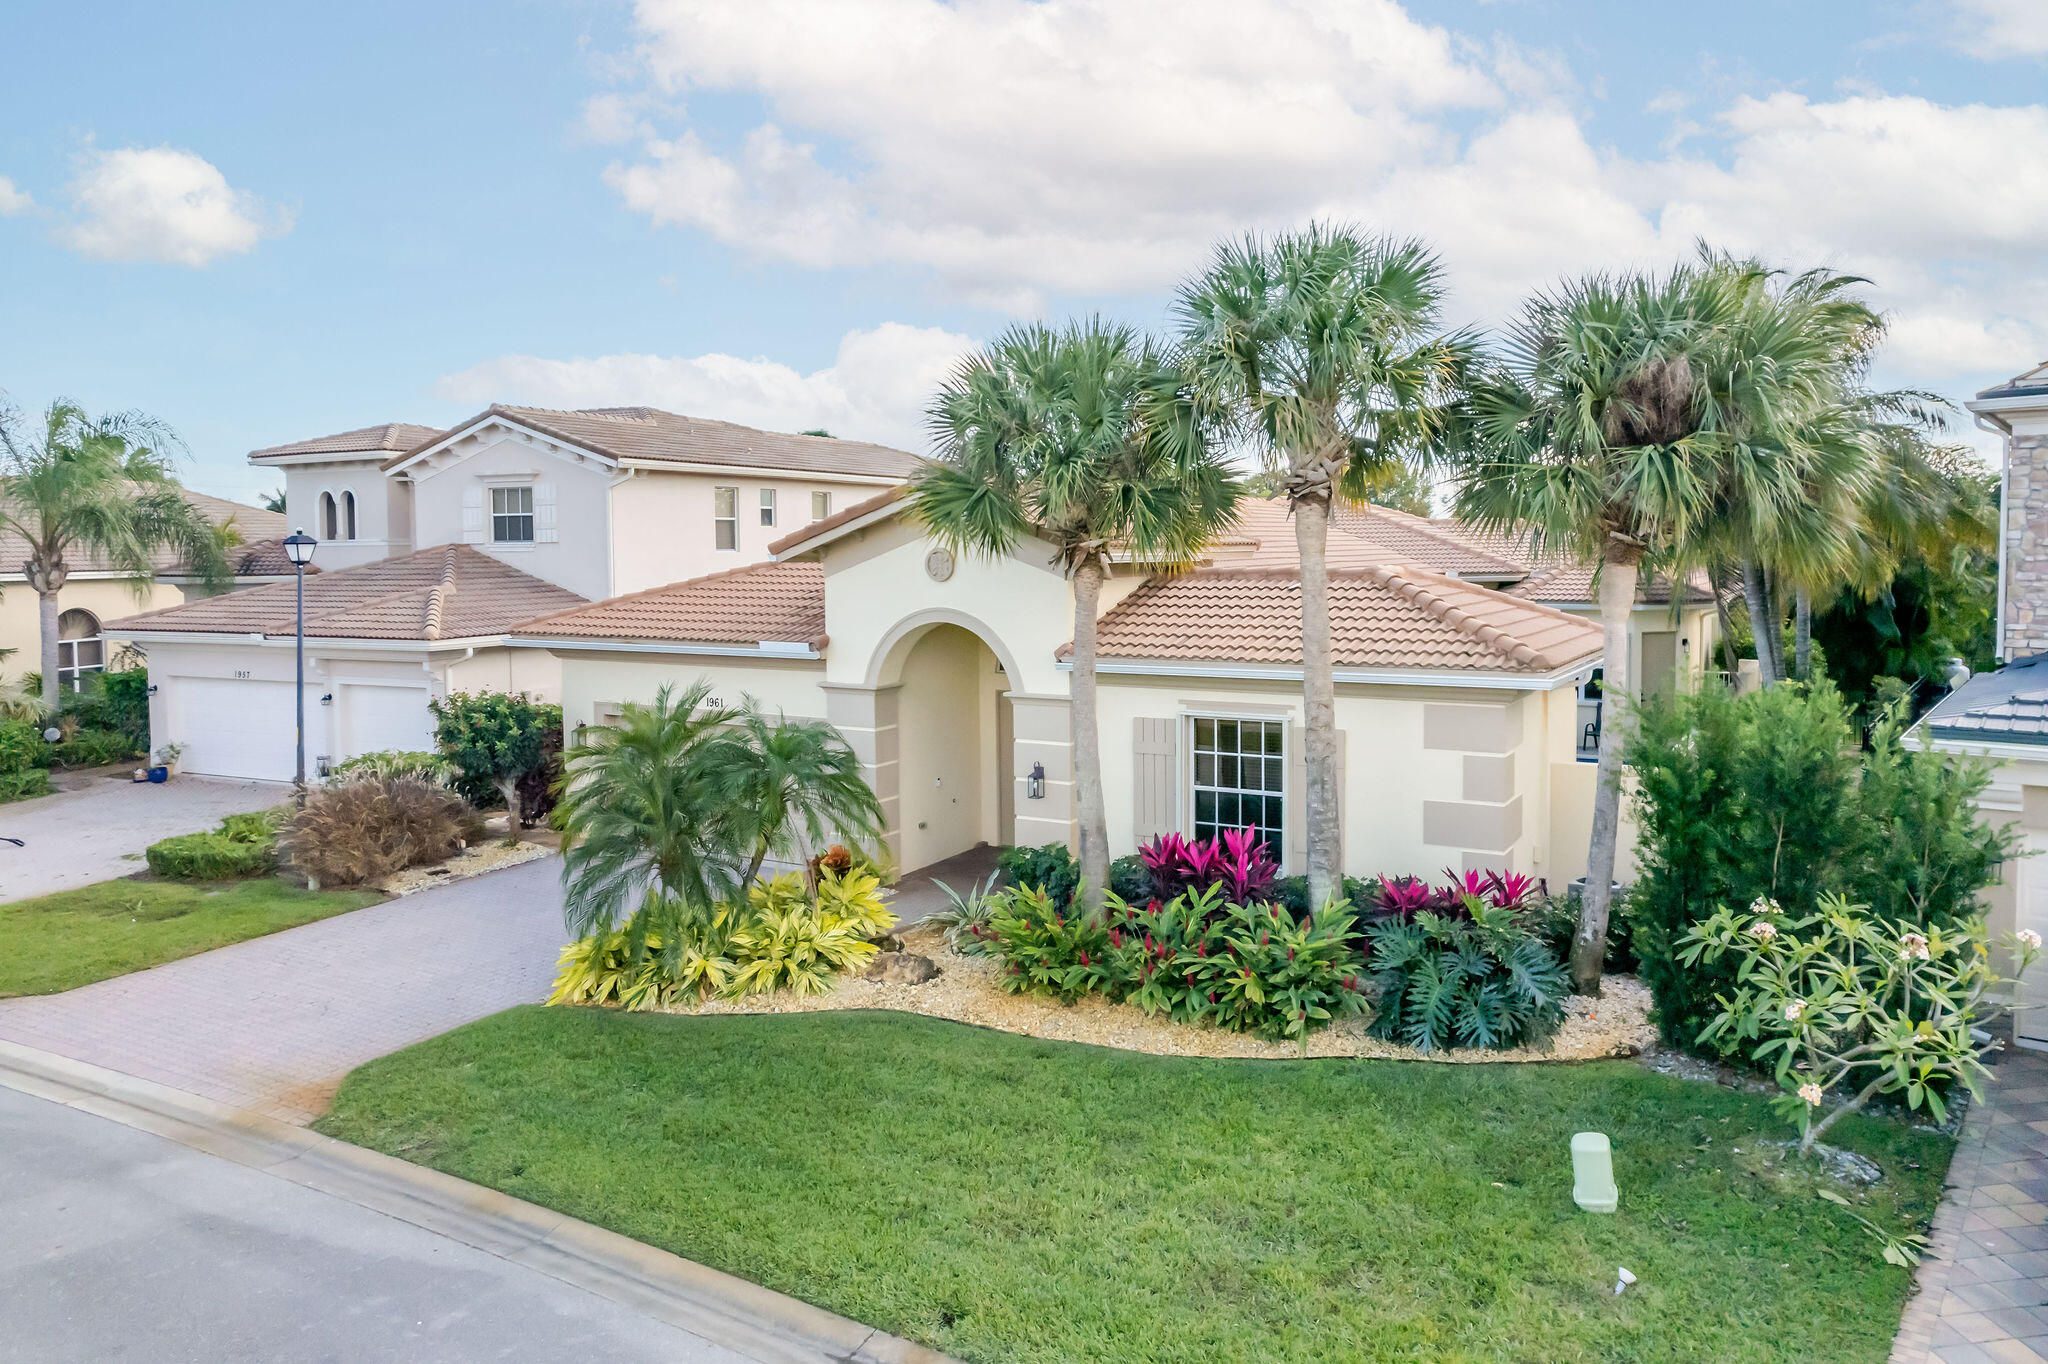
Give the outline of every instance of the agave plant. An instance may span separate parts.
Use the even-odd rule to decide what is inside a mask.
[[[924,922],[943,928],[943,939],[949,949],[964,955],[984,955],[992,949],[992,942],[985,933],[996,906],[996,885],[1001,873],[995,872],[979,885],[971,883],[964,894],[943,882],[933,882],[948,900],[948,906],[929,915]]]

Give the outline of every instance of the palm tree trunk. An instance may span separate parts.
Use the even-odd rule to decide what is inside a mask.
[[[1316,910],[1341,895],[1342,812],[1337,769],[1337,741],[1334,710],[1333,652],[1326,552],[1330,505],[1325,497],[1296,501],[1294,515],[1301,583],[1306,790],[1305,809],[1309,905]]]
[[[60,707],[60,696],[58,670],[60,619],[61,615],[57,591],[52,590],[39,594],[41,678],[41,694],[46,719],[54,721]]]
[[[1717,623],[1721,643],[1726,655],[1728,680],[1732,686],[1736,669],[1736,660],[1733,654],[1733,638],[1732,617],[1728,604],[1727,567],[1723,564],[1716,564],[1709,572],[1710,584],[1714,593]]]
[[[1744,595],[1749,611],[1756,656],[1762,683],[1765,687],[1773,686],[1778,679],[1772,645],[1776,634],[1775,625],[1770,613],[1769,600],[1761,572],[1753,560],[1745,559],[1742,565]]]
[[[1617,858],[1621,796],[1621,760],[1631,689],[1629,673],[1629,625],[1635,601],[1638,568],[1637,561],[1619,562],[1610,559],[1602,563],[1598,595],[1603,635],[1602,715],[1593,818],[1580,920],[1572,945],[1570,967],[1575,991],[1583,995],[1599,995],[1611,905],[1614,866]]]
[[[1795,675],[1803,681],[1809,679],[1811,659],[1811,648],[1812,610],[1810,593],[1806,587],[1800,586],[1795,591],[1794,619],[1795,623]]]
[[[499,775],[494,782],[506,803],[508,817],[506,842],[510,844],[520,843],[520,801],[517,778]]]
[[[1075,570],[1073,587],[1073,667],[1070,684],[1074,795],[1079,843],[1081,883],[1076,895],[1078,908],[1092,919],[1100,915],[1109,881],[1109,856],[1100,744],[1096,670],[1099,603],[1104,574],[1101,562],[1091,556]]]

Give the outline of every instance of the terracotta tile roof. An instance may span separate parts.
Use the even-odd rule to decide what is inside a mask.
[[[232,522],[244,545],[253,545],[272,538],[281,538],[287,531],[284,515],[187,489],[184,496],[217,527]],[[10,529],[0,530],[0,581],[18,581],[24,577],[22,566],[27,556],[27,540]],[[72,572],[114,572],[102,557],[74,549],[66,555]],[[152,568],[159,574],[174,573],[185,567],[179,555],[169,549],[153,555]],[[238,558],[233,550],[228,553],[231,569]]]
[[[478,415],[418,441],[385,463],[385,469],[394,467],[444,437],[496,415],[609,458],[899,479],[911,476],[924,463],[916,454],[860,441],[766,431],[725,422],[679,415],[644,406],[569,411],[495,404]]]
[[[1536,565],[1525,580],[1501,589],[1509,594],[1526,600],[1548,602],[1591,603],[1595,601],[1595,566],[1587,563],[1553,559]],[[1671,602],[1672,584],[1668,575],[1640,578],[1636,595],[1637,604],[1667,605]],[[1687,580],[1685,598],[1688,603],[1704,604],[1713,602],[1713,588],[1703,572],[1694,571]]]
[[[513,568],[469,545],[448,545],[309,577],[306,581],[306,631],[309,637],[430,640],[501,634],[527,620],[585,603],[585,598]],[[107,629],[291,636],[294,632],[294,583],[282,582],[249,588],[111,622]]]
[[[1335,657],[1338,667],[1529,672],[1551,672],[1597,655],[1602,645],[1598,626],[1564,613],[1410,566],[1386,565],[1332,574],[1331,591]],[[1099,650],[1104,657],[1139,660],[1256,663],[1286,666],[1300,665],[1300,583],[1295,573],[1214,570],[1149,581],[1104,615]]]
[[[440,434],[437,428],[416,424],[391,422],[354,430],[250,451],[249,460],[258,462],[289,456],[316,454],[352,454],[385,455],[414,448],[429,442]]]
[[[1453,522],[1441,522],[1395,509],[1377,506],[1339,506],[1333,514],[1333,529],[1384,547],[1408,561],[1423,564],[1444,573],[1490,580],[1510,580],[1524,576],[1527,561],[1502,554],[1476,537],[1466,533]]]
[[[822,568],[815,562],[766,563],[751,565],[606,600],[526,623],[517,633],[528,636],[661,641],[704,644],[753,645],[765,642],[806,644],[820,650],[827,643]]]
[[[771,542],[767,547],[770,554],[781,555],[816,538],[827,535],[854,521],[908,497],[911,489],[907,482],[888,489],[846,507],[830,516],[809,524]]]
[[[282,535],[238,546],[228,553],[233,573],[239,577],[292,576],[295,570],[284,550]],[[315,574],[324,571],[317,563],[306,566],[307,574]]]

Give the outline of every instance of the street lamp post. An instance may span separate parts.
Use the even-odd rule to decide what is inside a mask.
[[[304,726],[304,572],[313,557],[317,541],[299,529],[283,540],[284,551],[295,569],[296,616],[296,685],[295,694],[296,740],[295,798],[300,804],[304,803],[306,792],[306,776]]]

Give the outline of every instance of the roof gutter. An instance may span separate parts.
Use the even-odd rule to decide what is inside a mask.
[[[1597,655],[1544,674],[1522,674],[1436,670],[1335,668],[1334,681],[1341,683],[1371,685],[1395,685],[1545,692],[1570,686],[1599,663]],[[1212,664],[1133,660],[1100,660],[1097,665],[1098,674],[1218,680],[1300,682],[1305,674],[1300,666],[1245,664]],[[1066,658],[1055,662],[1056,670],[1072,672],[1073,662]]]
[[[596,652],[750,658],[812,661],[822,659],[823,653],[811,643],[798,641],[761,641],[753,645],[697,643],[678,641],[641,641],[511,636],[502,641],[507,647],[547,649],[574,652]]]
[[[758,479],[766,474],[791,481],[816,482],[883,487],[895,485],[904,481],[900,476],[850,474],[806,471],[772,463],[750,464],[709,463],[659,459],[634,458],[616,461],[623,468],[641,471],[745,476]]]

